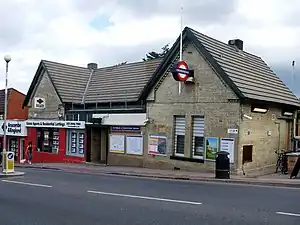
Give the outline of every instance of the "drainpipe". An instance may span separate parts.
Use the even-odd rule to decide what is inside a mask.
[[[298,111],[296,110],[294,114],[293,129],[293,138],[294,140],[296,136],[296,132],[297,120],[297,115]],[[293,150],[296,150],[296,143],[297,142],[293,141]]]

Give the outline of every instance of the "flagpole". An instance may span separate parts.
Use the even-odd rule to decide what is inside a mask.
[[[182,61],[183,55],[182,57],[183,53],[183,35],[182,37],[183,30],[182,32],[183,26],[183,7],[181,4],[180,20],[180,61]],[[178,90],[180,96],[181,93],[181,81],[179,81],[179,85],[178,88],[179,88]]]
[[[292,81],[294,85],[295,79],[295,61],[292,61]]]

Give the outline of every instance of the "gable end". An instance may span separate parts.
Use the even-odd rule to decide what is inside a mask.
[[[31,97],[40,81],[40,79],[44,72],[46,72],[47,73],[51,83],[53,86],[61,102],[63,102],[62,99],[57,90],[52,79],[51,80],[51,76],[48,71],[46,67],[43,62],[44,61],[41,61],[36,72],[34,77],[31,83],[24,100],[22,107],[23,108],[27,106],[31,98]]]

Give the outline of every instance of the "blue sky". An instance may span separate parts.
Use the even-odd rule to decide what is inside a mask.
[[[98,30],[102,30],[109,26],[113,25],[109,20],[109,16],[107,16],[104,14],[98,14],[91,20],[92,21],[88,24],[92,27]]]

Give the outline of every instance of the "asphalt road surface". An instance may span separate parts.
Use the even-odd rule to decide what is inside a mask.
[[[18,177],[0,180],[1,195],[0,202],[1,211],[0,215],[1,225],[101,225],[197,225],[258,225],[262,224],[279,225],[300,225],[300,189],[263,187],[259,186],[246,186],[238,185],[159,180],[112,176],[89,175],[31,169],[22,169],[28,173],[23,177]]]

